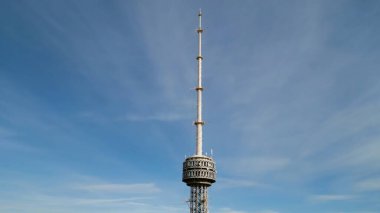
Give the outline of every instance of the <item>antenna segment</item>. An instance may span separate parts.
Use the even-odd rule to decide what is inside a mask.
[[[203,33],[202,24],[202,13],[200,9],[198,16],[199,18],[199,26],[197,30],[198,36],[198,55],[196,58],[198,62],[198,84],[196,88],[195,89],[197,93],[197,119],[194,123],[196,126],[196,155],[200,156],[202,155],[203,135],[203,131],[202,131],[204,123],[202,120],[202,94],[203,90],[202,83],[202,63],[203,59],[202,54],[202,31]]]

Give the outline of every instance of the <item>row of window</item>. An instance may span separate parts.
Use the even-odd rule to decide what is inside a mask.
[[[201,166],[214,168],[214,163],[206,161],[187,161],[187,166]]]
[[[204,171],[188,171],[187,174],[186,178],[187,177],[199,177],[210,178],[215,179],[215,174],[214,172]]]

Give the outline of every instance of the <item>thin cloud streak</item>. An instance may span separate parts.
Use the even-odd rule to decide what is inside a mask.
[[[159,113],[161,114],[151,115],[152,116],[146,115],[136,115],[138,114],[132,115],[128,115],[124,117],[122,117],[116,120],[118,120],[135,121],[156,121],[169,122],[181,120],[188,119],[191,117],[184,114],[176,113]]]
[[[0,202],[0,212],[21,212],[27,209],[32,212],[36,211],[41,212],[62,212],[71,213],[78,212],[79,208],[83,212],[102,212],[106,211],[117,212],[122,212],[126,209],[130,212],[136,213],[139,212],[157,212],[162,213],[167,212],[174,213],[180,211],[185,211],[185,206],[174,204],[162,205],[165,196],[160,196],[168,192],[162,191],[154,184],[150,183],[122,184],[74,184],[73,182],[80,180],[90,182],[99,181],[99,178],[80,175],[75,175],[68,180],[60,182],[59,184],[53,183],[38,184],[36,183],[25,183],[13,180],[13,184],[10,180],[7,184],[18,185],[19,189],[15,188],[11,191],[2,190],[2,196],[6,196]]]
[[[134,184],[91,184],[78,186],[78,189],[87,190],[87,191],[96,192],[109,192],[128,193],[149,194],[156,193],[162,191],[153,183],[136,183]]]
[[[359,181],[354,187],[358,190],[361,191],[380,191],[380,178],[371,178],[373,179],[368,179]]]
[[[223,208],[219,209],[219,212],[224,213],[247,213],[244,211],[240,211],[229,208]]]
[[[217,188],[222,188],[220,189],[229,188],[236,188],[245,187],[243,188],[250,187],[254,188],[257,187],[262,187],[267,185],[260,183],[259,183],[255,181],[243,179],[235,178],[228,178],[218,177],[218,185],[214,186]]]
[[[264,175],[281,171],[285,169],[291,163],[290,159],[272,156],[254,156],[252,157],[242,157],[236,158],[226,159],[221,162],[221,167],[227,167],[229,172],[234,172],[241,175],[246,175],[250,176],[255,174]]]
[[[104,206],[123,205],[127,205],[142,206],[146,206],[147,204],[143,202],[137,202],[139,201],[148,199],[150,198],[118,198],[116,199],[78,199],[73,203],[77,203],[79,205],[96,206],[101,205],[99,206]]]
[[[321,195],[314,195],[310,197],[310,200],[314,202],[322,202],[339,201],[346,201],[351,200],[356,198],[355,196],[351,195],[346,195],[328,194],[325,194]]]

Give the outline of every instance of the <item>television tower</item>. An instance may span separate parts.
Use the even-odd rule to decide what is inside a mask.
[[[196,57],[198,64],[198,84],[195,89],[197,93],[197,119],[194,123],[196,127],[196,150],[195,155],[189,157],[184,160],[183,164],[183,168],[182,181],[186,183],[190,188],[190,198],[188,202],[190,209],[190,213],[208,213],[208,196],[207,189],[215,182],[216,178],[216,170],[215,163],[212,157],[206,156],[202,154],[202,128],[204,124],[202,117],[202,94],[203,90],[202,83],[202,63],[203,59],[201,49],[202,51],[202,35],[203,31],[201,23],[202,19],[202,14],[200,10],[198,15],[199,19],[199,26],[197,30],[198,36],[198,56]]]

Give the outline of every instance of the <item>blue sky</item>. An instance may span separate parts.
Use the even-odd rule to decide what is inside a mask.
[[[183,159],[195,152],[195,129],[192,123],[195,118],[196,46],[197,11],[200,7],[204,12],[204,95],[205,109],[204,148],[206,153],[213,149],[218,168],[218,180],[210,190],[210,211],[222,213],[295,213],[299,212],[320,213],[369,213],[380,212],[380,36],[380,1],[369,1],[247,1],[186,1],[182,0],[162,1],[90,1],[4,0],[0,5],[0,212],[72,213],[82,212],[175,213],[188,211],[186,203],[190,191],[181,181],[181,168]]]

